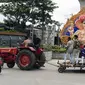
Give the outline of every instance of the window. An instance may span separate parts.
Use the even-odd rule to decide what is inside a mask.
[[[23,36],[16,36],[12,35],[14,36],[4,35],[0,35],[0,47],[16,47],[21,43],[24,41],[25,37]]]
[[[10,45],[10,36],[4,35],[0,35],[0,46],[2,47],[6,46],[9,47]]]

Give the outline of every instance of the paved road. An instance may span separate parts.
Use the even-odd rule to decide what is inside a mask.
[[[72,71],[73,68],[66,69],[68,70],[64,73],[58,73],[57,69],[58,69],[57,67],[47,64],[45,64],[45,67],[40,69],[41,70],[38,70],[24,71],[20,70],[16,65],[13,69],[8,69],[5,65],[2,72],[0,75],[0,85],[85,85],[85,71],[80,72],[78,68],[74,71]],[[54,61],[50,62],[50,63],[54,63],[52,62]]]

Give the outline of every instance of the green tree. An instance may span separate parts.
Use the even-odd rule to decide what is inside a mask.
[[[21,26],[23,25],[22,22],[25,24],[27,20],[28,16],[29,18],[30,11],[29,6],[26,6],[28,5],[24,3],[20,1],[21,2],[11,2],[4,4],[2,4],[0,8],[0,12],[5,16],[7,17],[7,20],[5,20],[6,24],[9,23],[9,27],[11,23],[12,24],[13,24],[16,30],[20,31],[21,31],[25,30],[25,26]],[[22,27],[23,27],[23,28],[22,29]],[[16,29],[16,28],[17,28],[18,29]],[[20,28],[21,28],[21,29],[20,30]]]
[[[53,23],[53,21],[51,17],[52,17],[53,10],[59,6],[54,6],[57,5],[50,0],[7,0],[8,3],[4,4],[3,3],[0,7],[0,11],[3,15],[7,17],[7,20],[4,21],[7,22],[7,21],[13,23],[12,25],[16,28],[18,29],[15,29],[21,31],[25,30],[25,26],[26,28],[25,24],[27,21],[31,22],[34,27],[40,28],[42,29],[42,33],[43,35],[43,30],[45,30],[46,25],[50,23]],[[20,26],[20,30],[19,28]],[[42,37],[43,39],[43,36]]]

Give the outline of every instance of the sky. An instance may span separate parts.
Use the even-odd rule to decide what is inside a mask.
[[[55,20],[60,21],[58,22],[63,23],[61,27],[64,25],[68,18],[70,18],[72,15],[73,13],[73,15],[79,12],[80,10],[80,4],[78,0],[51,0],[56,3],[58,3],[56,4],[60,7],[58,8],[56,8],[53,13],[53,17],[51,17]]]
[[[80,10],[80,4],[78,0],[51,0],[56,3],[58,3],[56,5],[60,7],[58,8],[57,8],[54,10],[52,19],[57,20],[55,21],[59,21],[59,22],[64,24],[68,18],[72,16],[72,14],[75,14],[79,12]],[[4,16],[0,14],[0,22],[3,22]]]

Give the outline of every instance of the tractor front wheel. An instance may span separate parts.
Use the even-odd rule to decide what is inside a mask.
[[[15,66],[15,62],[14,61],[12,62],[7,63],[7,67],[9,68],[13,68]]]
[[[0,74],[2,70],[1,66],[0,65]]]
[[[39,61],[35,63],[34,68],[40,69],[39,68],[43,66],[44,66],[46,59],[45,55],[46,54],[42,53],[39,58]]]

